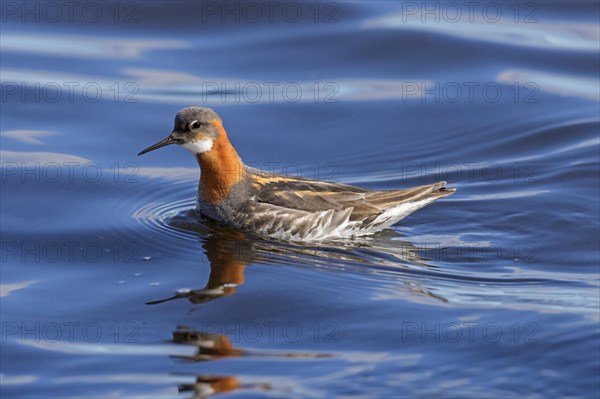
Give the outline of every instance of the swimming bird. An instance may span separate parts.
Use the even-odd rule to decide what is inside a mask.
[[[402,190],[371,190],[350,185],[268,173],[245,165],[230,141],[218,114],[211,109],[202,107],[187,107],[177,113],[171,134],[163,140],[141,151],[139,155],[173,144],[178,144],[195,156],[201,169],[197,200],[197,210],[206,217],[238,229],[264,236],[293,241],[311,241],[344,238],[371,234],[389,227],[413,212],[438,199],[454,193],[455,189],[447,189],[444,181]]]

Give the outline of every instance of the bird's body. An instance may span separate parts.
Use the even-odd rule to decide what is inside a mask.
[[[339,238],[372,233],[391,226],[409,214],[441,197],[451,194],[453,191],[444,189],[445,182],[404,190],[384,191],[369,190],[349,185],[284,176],[267,173],[248,167],[243,167],[243,178],[234,186],[225,200],[217,203],[212,203],[205,200],[202,185],[199,186],[198,209],[205,216],[231,226],[262,235],[289,240],[318,240],[328,238]]]
[[[139,154],[173,143],[180,144],[195,155],[202,170],[198,191],[197,209],[206,217],[239,229],[266,236],[289,240],[307,241],[349,237],[373,233],[391,226],[411,213],[442,197],[452,194],[455,190],[445,188],[446,183],[442,182],[401,190],[376,191],[349,185],[267,173],[244,165],[229,140],[218,115],[209,109],[197,107],[184,108],[177,114],[174,131],[168,138],[145,150]]]

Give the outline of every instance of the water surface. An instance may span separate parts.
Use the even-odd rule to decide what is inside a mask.
[[[249,9],[223,13],[218,3],[147,1],[113,5],[106,3],[98,20],[80,13],[56,21],[4,9],[2,28],[2,146],[1,383],[2,397],[204,397],[219,393],[239,397],[564,397],[599,396],[599,155],[598,4],[594,2],[500,3],[501,19],[477,9],[452,23],[453,13],[427,18],[404,2],[293,3],[302,11],[297,22],[291,8],[255,20]],[[136,152],[169,134],[176,110],[188,105],[208,105],[221,114],[232,141],[246,163],[270,171],[350,183],[376,189],[402,188],[445,180],[458,192],[412,215],[387,231],[349,243],[291,244],[232,231],[200,218],[193,209],[199,172],[193,158],[172,146],[137,159]]]

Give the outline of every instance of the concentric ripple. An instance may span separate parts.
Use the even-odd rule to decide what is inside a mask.
[[[144,228],[156,234],[160,235],[197,241],[189,229],[180,228],[176,226],[188,223],[199,223],[199,216],[195,210],[195,200],[191,198],[170,202],[152,202],[133,212],[132,217]]]

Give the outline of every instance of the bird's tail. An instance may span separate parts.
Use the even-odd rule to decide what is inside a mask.
[[[368,200],[383,211],[376,218],[368,220],[364,227],[368,230],[378,230],[389,227],[419,209],[420,209],[438,199],[452,194],[457,190],[453,189],[447,189],[445,180],[433,184],[415,187],[409,189],[401,190],[382,191],[373,193]]]
[[[403,204],[426,200],[429,199],[433,200],[453,194],[457,190],[453,189],[447,189],[445,180],[428,185],[419,186],[403,190],[395,190],[375,192],[368,197],[369,202],[374,205],[383,210]]]

